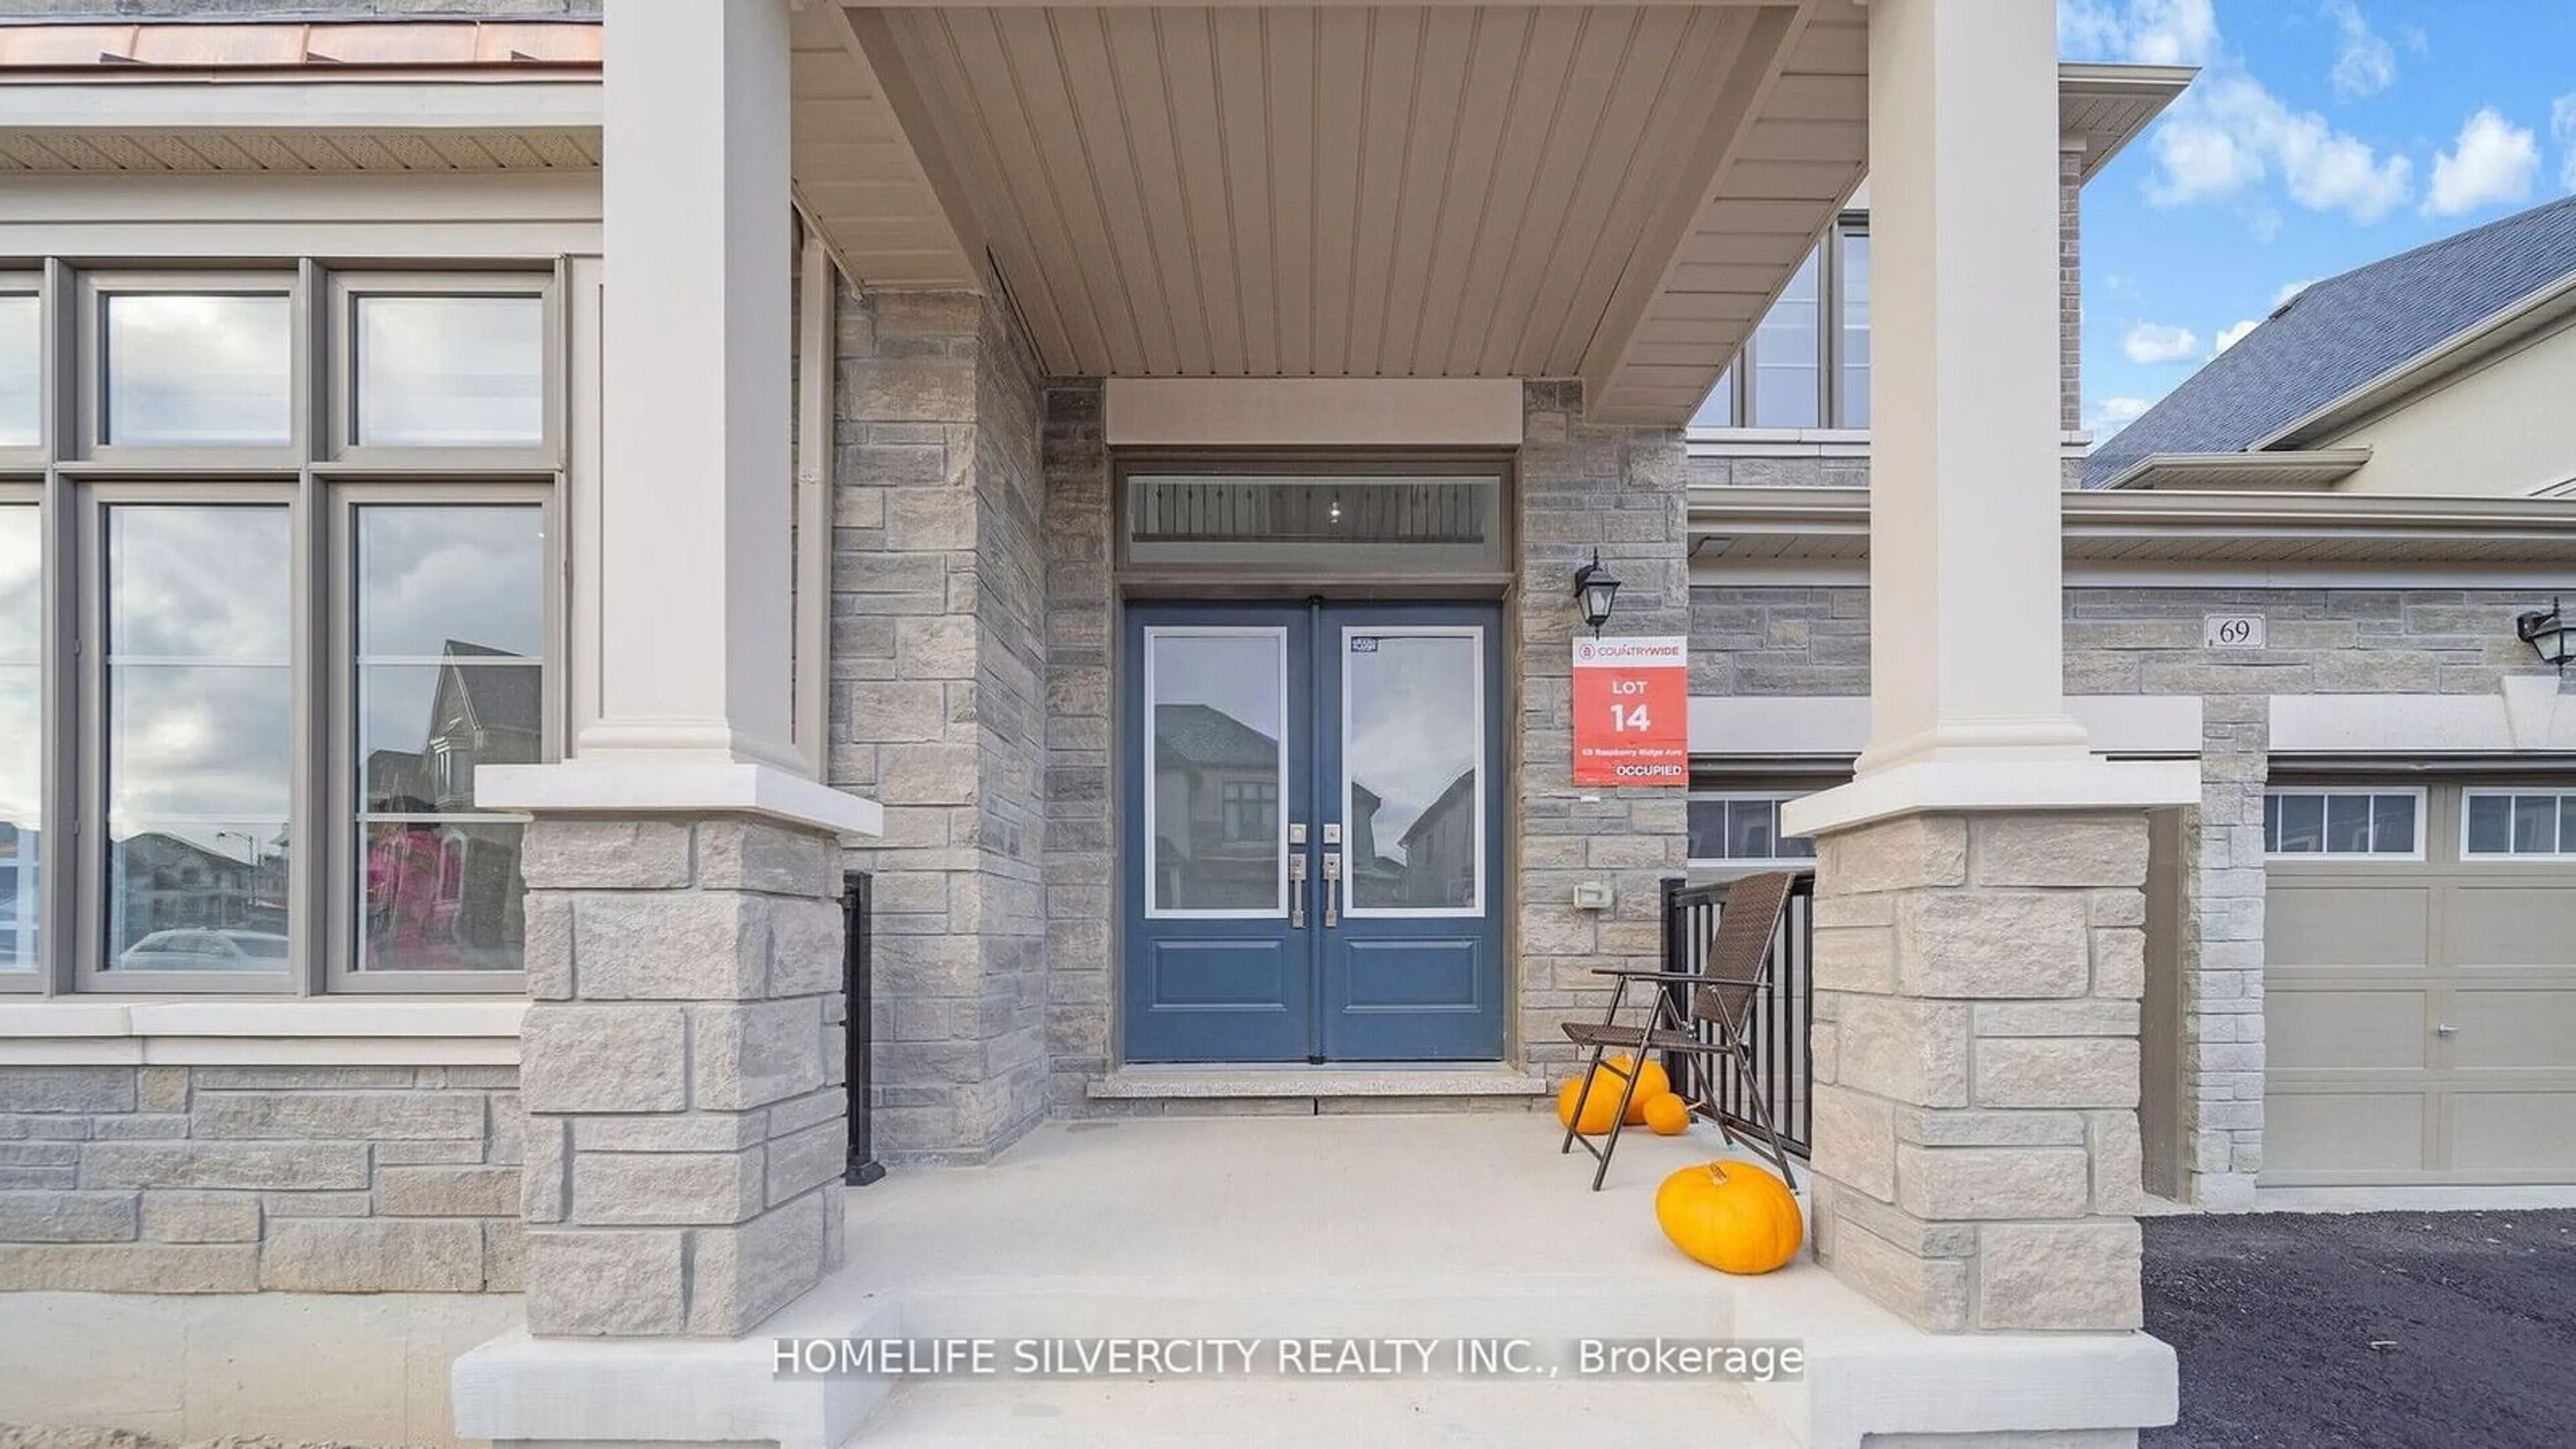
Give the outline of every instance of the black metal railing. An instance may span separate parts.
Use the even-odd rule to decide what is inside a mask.
[[[866,1185],[885,1177],[886,1169],[876,1160],[873,1149],[872,1039],[873,1027],[871,896],[872,876],[866,871],[847,871],[844,876],[843,908],[845,929],[846,1081],[849,1156],[845,1180],[849,1185]]]
[[[1749,1025],[1754,1073],[1787,1149],[1802,1158],[1810,1154],[1813,1086],[1810,1032],[1813,1019],[1813,873],[1802,872],[1795,876],[1785,910],[1768,986],[1756,1001]],[[1725,883],[1693,885],[1675,876],[1663,881],[1663,970],[1675,973],[1703,973],[1728,891]],[[1760,1129],[1749,1119],[1742,1080],[1732,1070],[1717,1070],[1709,1057],[1668,1052],[1665,1067],[1678,1085],[1693,1066],[1713,1072],[1714,1100],[1730,1130],[1758,1133]],[[1687,986],[1675,982],[1667,985],[1677,1014],[1687,1020]],[[1694,1024],[1703,1035],[1713,1030],[1705,1024]]]

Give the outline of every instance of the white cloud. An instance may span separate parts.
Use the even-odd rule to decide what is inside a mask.
[[[2317,113],[2292,111],[2224,49],[2210,0],[2059,0],[2060,51],[2071,58],[2205,66],[2208,72],[2174,104],[2151,141],[2158,168],[2147,189],[2155,205],[2174,206],[2236,200],[2276,177],[2298,203],[2313,210],[2342,212],[2363,223],[2379,220],[2412,196],[2413,162],[2401,155],[2381,157],[2371,145],[2333,128]],[[2352,18],[2386,56],[2387,73],[2394,78],[2394,53],[2355,13]],[[2352,71],[2356,80],[2376,79],[2367,58]],[[2259,206],[2248,212],[2260,232],[2265,228]]]
[[[2330,0],[2325,13],[2337,23],[2340,44],[2329,75],[2336,95],[2347,100],[2369,97],[2387,89],[2396,78],[2396,59],[2393,45],[2374,31],[2353,0]]]
[[[2226,351],[2261,324],[2261,319],[2243,319],[2219,332],[2214,342],[2213,355]]]
[[[2215,54],[2218,36],[2211,0],[2059,0],[2060,49],[2071,58],[2109,59],[2159,65],[2202,65]]]
[[[2527,200],[2540,159],[2533,131],[2511,125],[2494,107],[2483,107],[2464,121],[2453,150],[2435,157],[2429,193],[2422,209],[2427,216],[2454,216],[2490,205]]]
[[[2551,130],[2553,138],[2562,148],[2562,162],[2559,181],[2562,190],[2576,192],[2576,92],[2556,98],[2552,105]]]
[[[2198,356],[2198,339],[2190,329],[2166,324],[2140,323],[2130,329],[2123,341],[2123,352],[2131,363],[2150,365],[2187,361]]]
[[[2341,211],[2360,223],[2377,221],[2404,202],[2412,191],[2412,162],[2404,156],[2379,157],[2371,145],[2335,129],[2314,112],[2294,112],[2249,75],[2238,73],[2207,77],[2179,100],[2153,139],[2161,173],[2149,184],[2149,199],[2157,205],[2174,206],[2232,198],[2277,172],[2293,200],[2315,211]]]
[[[2087,428],[2098,441],[2106,440],[2143,414],[2151,406],[2148,399],[2120,396],[2100,399],[2086,417]]]

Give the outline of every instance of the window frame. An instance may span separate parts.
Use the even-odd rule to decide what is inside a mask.
[[[312,378],[312,265],[265,259],[233,267],[167,271],[130,268],[77,272],[73,278],[73,367],[67,401],[71,404],[73,435],[61,451],[65,466],[89,465],[131,475],[235,469],[295,468],[310,457],[314,410],[313,388],[302,384]],[[122,295],[284,296],[288,306],[289,332],[288,388],[289,428],[285,442],[271,445],[175,444],[117,444],[107,441],[107,309],[110,298]]]
[[[46,271],[0,265],[0,296],[33,296],[37,304],[38,319],[37,342],[38,409],[36,441],[31,445],[14,446],[0,445],[0,483],[6,483],[9,474],[22,471],[40,476],[50,459],[59,425],[56,368],[48,365],[52,354],[58,352],[59,318]]]
[[[340,267],[282,252],[162,265],[143,257],[86,268],[60,257],[0,260],[0,290],[39,296],[39,447],[0,449],[0,505],[35,505],[42,542],[37,924],[34,970],[0,969],[0,998],[63,998],[102,993],[182,999],[348,996],[516,996],[525,993],[525,971],[363,972],[356,938],[358,786],[332,759],[346,720],[354,755],[355,657],[353,643],[354,610],[354,507],[367,503],[537,505],[543,510],[544,670],[541,759],[562,759],[581,680],[574,679],[568,570],[597,540],[571,537],[572,509],[596,503],[595,463],[572,439],[596,414],[596,336],[574,326],[596,320],[596,260],[579,254],[385,258]],[[276,971],[115,971],[107,958],[110,857],[106,826],[105,508],[122,504],[285,506],[289,528],[290,687],[286,959]],[[350,447],[355,415],[356,297],[381,294],[537,296],[542,304],[544,435],[541,446]],[[289,314],[289,442],[281,446],[106,444],[107,299],[136,294],[283,295]]]
[[[357,779],[357,697],[358,511],[367,506],[539,507],[547,539],[542,565],[544,651],[541,657],[541,759],[561,759],[565,743],[564,617],[561,498],[552,483],[532,478],[472,481],[391,479],[345,480],[329,486],[330,568],[322,582],[329,689],[321,816],[333,834],[318,853],[331,888],[320,904],[322,992],[333,995],[476,993],[525,990],[525,971],[362,970],[359,904],[366,884],[357,840],[362,801]],[[495,821],[528,821],[525,812],[476,812]]]
[[[2571,850],[2566,825],[2570,802],[2576,802],[2576,788],[2507,785],[2503,786],[2464,786],[2459,790],[2458,855],[2462,864],[2499,865],[2529,864],[2548,865],[2576,861],[2576,848]],[[2481,798],[2502,798],[2508,800],[2524,796],[2548,796],[2558,801],[2558,849],[2548,852],[2525,852],[2508,849],[2502,852],[2472,850],[2469,830],[2474,800]],[[2508,837],[2510,842],[2511,821],[2508,813]]]
[[[2265,816],[2270,817],[2273,800],[2281,796],[2356,797],[2371,799],[2387,796],[2408,796],[2414,801],[2412,846],[2409,852],[2343,851],[2287,852],[2278,850],[2268,837],[2262,855],[2267,865],[2275,863],[2405,864],[2426,862],[2430,839],[2429,788],[2423,785],[2314,785],[2265,786]],[[2373,839],[2375,844],[2376,828],[2374,808]]]
[[[557,274],[513,267],[448,271],[337,269],[328,274],[320,387],[328,420],[320,432],[320,456],[337,466],[448,473],[473,470],[558,470],[563,464],[565,417],[564,319]],[[366,445],[358,441],[358,301],[377,296],[436,298],[536,297],[542,310],[542,436],[530,445]]]
[[[1789,838],[1780,830],[1779,808],[1827,786],[1791,790],[1691,788],[1685,793],[1685,834],[1687,851],[1689,834],[1687,818],[1688,806],[1693,803],[1769,802],[1773,808],[1773,854],[1761,857],[1710,857],[1691,854],[1686,856],[1685,869],[1695,872],[1757,873],[1781,869],[1814,869],[1816,855],[1790,856],[1777,853],[1778,843]]]
[[[1870,426],[1842,423],[1846,260],[1843,247],[1849,238],[1870,236],[1869,212],[1842,212],[1797,259],[1793,270],[1803,269],[1811,258],[1817,263],[1817,423],[1806,428],[1755,424],[1752,411],[1759,367],[1757,335],[1778,297],[1749,323],[1745,337],[1717,381],[1729,394],[1730,423],[1695,425],[1687,429],[1692,437],[1717,438],[1740,436],[1774,437],[1834,432],[1866,437]]]

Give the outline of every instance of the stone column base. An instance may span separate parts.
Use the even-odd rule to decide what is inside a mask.
[[[1901,814],[1820,837],[1815,953],[1814,1233],[1819,1260],[1854,1287],[1930,1332],[2128,1330],[2141,1325],[2138,1002],[2143,988],[2147,826],[2143,811]]]
[[[748,1330],[808,1289],[838,1260],[847,1155],[842,931],[836,839],[830,834],[740,816],[540,817],[527,828],[523,852],[530,1007],[522,1029],[521,1096],[526,1115],[527,1326],[537,1336],[729,1336]]]

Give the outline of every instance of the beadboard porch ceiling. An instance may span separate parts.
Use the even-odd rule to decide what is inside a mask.
[[[797,12],[794,141],[798,194],[863,286],[1002,288],[1019,310],[1049,372],[1102,377],[1581,377],[1596,421],[1674,424],[1686,420],[1861,178],[1867,159],[1867,9],[1851,0],[1648,0],[1644,4],[1503,6],[1456,0],[1401,7],[1342,0],[1291,7],[1232,0],[1187,7],[1114,0],[1089,6],[987,0],[884,8],[808,3]],[[2133,96],[2114,66],[2067,91],[2062,115],[2105,158],[2181,88]]]
[[[1861,174],[1866,152],[1865,11],[1846,0],[1797,2],[1509,7],[1478,5],[808,7],[799,21],[798,188],[862,279],[885,285],[1001,285],[1019,308],[1048,369],[1061,374],[1134,377],[1585,377],[1598,415],[1676,421],[1688,413]],[[926,224],[946,221],[955,245],[935,267]]]

